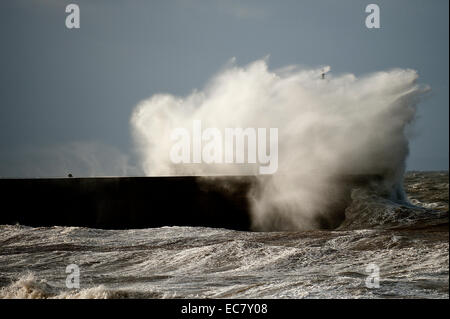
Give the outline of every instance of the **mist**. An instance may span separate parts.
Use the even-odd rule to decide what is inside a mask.
[[[333,182],[339,176],[373,174],[383,177],[377,186],[380,192],[393,201],[405,201],[402,184],[408,150],[407,127],[414,122],[417,106],[421,95],[429,89],[416,83],[419,75],[412,69],[394,69],[377,72],[358,77],[352,74],[334,75],[328,66],[306,69],[294,65],[270,71],[266,58],[244,66],[237,66],[233,59],[206,83],[203,89],[194,91],[187,96],[181,97],[170,94],[156,94],[138,104],[133,111],[130,122],[141,170],[148,176],[199,175],[257,175],[261,183],[248,194],[252,202],[252,221],[254,230],[302,230],[319,228],[318,217],[327,216],[340,203],[343,195],[339,185]],[[227,128],[278,128],[278,171],[270,176],[259,175],[254,164],[174,164],[169,156],[173,142],[170,138],[172,130],[180,127],[190,129],[195,120],[201,120],[203,126],[223,130]]]
[[[0,161],[5,164],[0,170],[0,178],[45,178],[66,177],[70,174],[74,177],[122,176],[141,176],[142,173],[135,165],[132,158],[114,146],[107,145],[97,141],[75,141],[56,145],[46,145],[38,147],[22,147],[10,153],[1,154]]]

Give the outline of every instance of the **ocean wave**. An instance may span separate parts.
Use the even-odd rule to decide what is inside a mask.
[[[122,289],[112,289],[102,285],[81,289],[66,289],[54,286],[44,279],[40,279],[33,273],[26,273],[13,282],[9,285],[0,289],[0,299],[117,299],[140,298],[173,298],[177,296],[173,294],[162,293],[154,291],[149,291],[145,292]]]
[[[419,206],[413,202],[411,203],[404,201],[394,201],[379,195],[365,188],[358,188],[353,190],[351,195],[352,199],[350,204],[345,211],[345,219],[337,229],[342,230],[382,228],[387,229],[402,227],[411,228],[421,227],[442,226],[448,225],[449,218],[448,211],[439,211],[432,209],[437,207],[432,205],[423,205]]]

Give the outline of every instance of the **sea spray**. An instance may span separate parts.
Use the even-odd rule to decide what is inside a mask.
[[[136,147],[141,160],[142,169],[148,176],[165,175],[206,175],[229,174],[235,175],[256,174],[251,164],[245,165],[228,164],[214,165],[202,163],[191,165],[176,164],[170,161],[169,155],[173,142],[170,138],[172,130],[180,127],[191,128],[193,121],[200,120],[204,126],[223,130],[230,127],[253,128],[278,128],[278,171],[269,178],[262,176],[258,190],[251,191],[253,226],[255,230],[321,229],[324,220],[334,228],[333,213],[343,208],[339,206],[347,195],[338,183],[333,182],[338,176],[370,174],[383,177],[377,183],[377,192],[393,200],[405,200],[401,184],[408,152],[408,140],[404,130],[414,119],[420,95],[428,89],[416,84],[418,76],[415,70],[407,69],[396,69],[374,73],[359,77],[352,74],[332,75],[323,73],[331,69],[327,66],[311,70],[292,66],[270,71],[265,60],[258,60],[244,67],[236,66],[233,62],[209,81],[203,90],[196,91],[185,97],[177,97],[170,94],[157,94],[139,103],[132,114],[131,125]]]

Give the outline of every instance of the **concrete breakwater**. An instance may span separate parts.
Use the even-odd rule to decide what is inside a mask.
[[[121,229],[144,228],[167,226],[197,226],[225,228],[239,230],[249,230],[251,226],[249,190],[259,183],[255,176],[227,176],[207,177],[185,176],[183,177],[107,177],[85,178],[46,178],[24,179],[0,179],[0,189],[2,208],[0,216],[0,224],[18,224],[30,226],[75,226],[108,229]],[[347,176],[340,180],[347,186],[366,183],[372,176]]]

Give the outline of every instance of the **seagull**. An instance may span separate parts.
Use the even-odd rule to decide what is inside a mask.
[[[327,73],[329,72],[331,68],[329,66],[325,66],[322,70],[321,75],[321,79],[325,79],[326,72]]]

